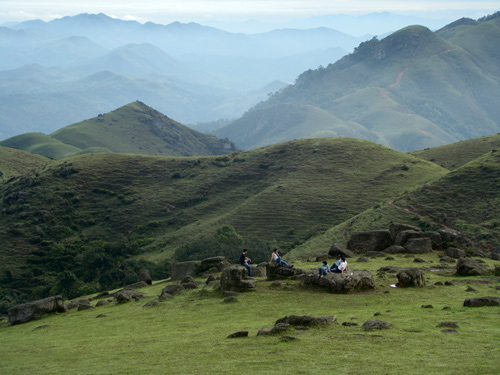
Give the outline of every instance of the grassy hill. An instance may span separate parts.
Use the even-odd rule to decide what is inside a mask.
[[[236,145],[248,149],[278,141],[293,139],[299,126],[301,137],[314,137],[317,128],[331,128],[332,119],[327,116],[317,117],[317,111],[323,111],[344,122],[364,139],[372,140],[401,151],[411,151],[498,133],[500,126],[499,78],[500,55],[490,44],[500,38],[500,29],[497,16],[470,24],[456,23],[439,32],[434,33],[422,26],[408,26],[380,40],[374,39],[360,44],[353,53],[326,67],[306,71],[297,78],[294,84],[281,90],[250,110],[242,118],[215,132],[220,137],[239,135]],[[269,108],[310,106],[308,112],[298,120],[292,117],[296,110],[289,109],[290,118],[269,116]],[[267,133],[284,128],[291,129],[290,133],[281,131],[279,139],[266,137]],[[265,117],[267,132],[261,132],[262,122],[254,120]]]
[[[427,262],[423,268],[428,288],[391,288],[392,279],[385,275],[375,276],[377,288],[375,292],[346,295],[334,295],[314,289],[301,288],[298,281],[283,281],[282,287],[271,287],[272,281],[258,279],[256,292],[238,294],[238,303],[223,303],[223,296],[215,290],[200,294],[196,289],[151,307],[143,307],[149,302],[157,301],[163,287],[169,284],[156,279],[153,286],[140,289],[145,297],[139,301],[120,305],[114,303],[86,311],[72,311],[9,327],[0,322],[0,351],[2,355],[1,369],[3,374],[52,374],[62,368],[69,374],[149,373],[154,374],[231,374],[249,372],[256,374],[282,374],[286,372],[316,375],[319,366],[334,367],[336,372],[348,374],[430,374],[453,375],[458,373],[493,374],[498,370],[497,347],[500,330],[498,323],[498,307],[469,308],[463,306],[463,301],[474,296],[499,295],[498,281],[480,277],[457,278],[439,262],[438,253],[422,255]],[[293,315],[336,316],[338,324],[301,330],[295,328],[278,335],[255,336],[260,329],[273,326],[278,318]],[[412,258],[397,257],[393,262],[378,258],[362,265],[375,275],[378,269],[389,264],[396,267],[408,268],[416,266]],[[391,329],[376,331],[361,330],[364,321],[379,319],[394,325]],[[244,330],[250,334],[247,338],[228,339],[227,335]],[[455,333],[445,333],[446,327],[437,327],[444,322],[456,323]],[[318,264],[297,262],[296,266],[304,269],[315,268]],[[280,339],[286,335],[298,339],[289,341]],[[466,292],[467,286],[472,286],[477,292]],[[350,266],[359,269],[359,263],[352,262]],[[489,268],[494,267],[493,261],[486,261]],[[450,286],[433,284],[452,282]],[[341,323],[358,324],[346,327]],[[430,272],[438,267],[442,272]],[[430,305],[434,308],[421,308]]]
[[[57,292],[74,294],[107,286],[118,286],[135,278],[140,268],[146,265],[159,277],[169,270],[164,262],[193,259],[220,254],[236,259],[242,246],[248,247],[254,255],[254,261],[267,260],[269,247],[278,246],[285,251],[375,205],[447,174],[448,170],[426,161],[365,141],[347,138],[302,140],[224,156],[180,158],[117,154],[87,154],[55,162],[48,168],[35,174],[29,173],[0,186],[3,199],[0,214],[0,274],[5,286],[22,298],[31,298]],[[70,272],[75,279],[71,292],[59,283],[64,272]]]
[[[0,145],[24,150],[56,159],[60,159],[78,154],[96,152],[136,153],[147,155],[183,156],[196,155],[215,155],[228,153],[235,150],[234,145],[227,141],[218,139],[214,136],[204,134],[191,129],[169,118],[140,102],[134,102],[109,113],[100,115],[95,118],[74,124],[61,129],[47,136],[39,133],[29,133],[13,137],[0,142]]]
[[[428,230],[447,227],[460,231],[487,250],[497,246],[500,241],[500,151],[493,149],[456,169],[445,176],[415,190],[389,200],[384,203],[373,207],[328,230],[322,235],[316,237],[296,248],[288,255],[292,258],[301,255],[312,255],[318,253],[317,249],[326,247],[335,242],[345,245],[346,241],[353,232],[388,228],[392,222],[403,222],[419,226]],[[477,151],[477,145],[483,145],[492,137],[458,143],[454,145],[428,150],[427,156],[435,155],[436,159],[446,161],[450,155],[460,154],[469,156]]]
[[[24,174],[29,174],[51,165],[52,161],[45,157],[33,154],[32,153],[0,146],[0,183],[4,182],[14,177],[18,177]]]

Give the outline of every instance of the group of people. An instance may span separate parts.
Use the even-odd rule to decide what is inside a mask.
[[[342,255],[340,258],[331,268],[326,260],[325,260],[318,270],[318,276],[321,277],[325,276],[329,273],[342,273],[350,271],[348,264],[346,260]],[[248,250],[244,249],[241,254],[239,262],[243,266],[248,270],[248,276],[252,276],[251,266],[250,265],[251,259],[247,256]],[[270,259],[269,263],[274,262],[281,266],[285,266],[289,268],[293,268],[294,266],[289,264],[281,259],[278,249],[274,249]]]
[[[251,260],[248,256],[247,258],[248,249],[243,249],[242,254],[241,253],[239,262],[243,266],[248,269],[248,276],[252,276],[250,264]],[[274,249],[269,262],[276,262],[278,265],[285,266],[289,268],[293,268],[294,266],[289,264],[281,259],[278,249]]]
[[[344,274],[342,273],[350,271],[348,264],[346,260],[342,255],[339,260],[334,264],[333,264],[331,268],[326,260],[325,260],[318,270],[318,275],[320,278],[327,275],[329,273],[339,273]]]

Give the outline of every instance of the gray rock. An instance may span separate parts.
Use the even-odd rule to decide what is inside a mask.
[[[233,303],[238,302],[238,299],[237,298],[233,296],[228,296],[230,297],[226,297],[223,301],[223,302],[228,303]]]
[[[396,245],[392,245],[394,246],[390,246],[382,251],[385,253],[388,254],[401,254],[406,252],[406,249],[402,246]]]
[[[425,286],[425,278],[423,273],[420,269],[412,268],[410,269],[400,271],[397,275],[398,281],[398,287],[421,287]]]
[[[375,290],[375,284],[372,273],[366,271],[353,271],[352,274],[329,274],[321,278],[318,277],[317,274],[309,274],[302,276],[300,284],[302,286],[317,286],[323,288],[327,291],[333,293],[348,293]]]
[[[57,296],[50,297],[40,300],[18,305],[13,307],[8,310],[8,320],[9,324],[13,325],[27,322],[31,320],[39,318],[45,315],[60,312],[66,312],[67,310],[61,296],[57,295]]]
[[[386,230],[378,230],[374,231],[357,232],[350,237],[346,248],[354,252],[363,253],[367,251],[382,251],[392,245],[392,240],[390,232]]]
[[[456,264],[456,270],[458,275],[465,276],[474,276],[485,275],[488,273],[488,269],[481,263],[475,259],[463,258],[459,258]]]
[[[185,262],[180,262],[173,264],[171,271],[171,280],[174,281],[180,280],[187,276],[195,276],[197,269],[201,263],[201,261],[189,261]]]
[[[408,253],[413,254],[422,254],[432,252],[432,242],[430,238],[410,238],[405,242],[404,247]]]
[[[393,327],[393,325],[387,322],[380,320],[368,320],[363,324],[361,328],[364,330],[368,331],[375,330],[389,329],[389,328]]]
[[[289,268],[283,265],[278,265],[276,262],[266,263],[266,272],[268,280],[278,280],[289,279],[294,277],[298,274],[304,272],[295,268]]]
[[[96,303],[96,305],[94,306],[99,307],[104,306],[109,304],[109,301],[108,301],[104,299],[100,300]]]
[[[294,326],[318,326],[330,324],[337,322],[337,317],[333,316],[314,317],[305,315],[290,315],[284,317],[277,320],[275,324],[277,325],[283,323]]]
[[[389,231],[394,242],[395,242],[397,235],[401,232],[409,230],[417,232],[421,232],[421,228],[411,225],[398,223],[394,223],[390,225],[389,230]]]
[[[400,232],[399,232],[395,238],[394,239],[394,244],[398,246],[402,246],[406,248],[406,243],[411,239],[424,237],[422,231],[409,230],[405,230]]]
[[[452,247],[450,247],[445,250],[445,253],[448,257],[456,259],[463,258],[467,257],[465,251]]]
[[[239,331],[234,333],[233,333],[228,336],[227,338],[235,338],[248,337],[248,331]]]
[[[363,257],[358,258],[357,262],[369,262],[369,259],[367,257],[361,256]]]
[[[165,286],[162,290],[161,295],[162,297],[164,294],[168,294],[173,296],[176,295],[180,295],[185,293],[186,291],[185,287],[183,285],[179,284],[173,284]]]
[[[444,328],[442,327],[451,328],[457,328],[459,327],[457,323],[453,322],[442,322],[437,325],[437,328]]]
[[[473,307],[494,306],[500,306],[500,297],[494,297],[488,296],[490,297],[470,298],[465,300],[464,302],[464,306],[469,307]]]
[[[355,256],[355,254],[351,251],[347,249],[346,249],[339,244],[338,243],[334,243],[330,248],[328,252],[328,255],[333,258],[336,259],[340,258],[340,256],[344,256],[346,258],[351,258]],[[316,261],[320,261],[325,260],[327,259],[320,259]]]
[[[141,269],[138,276],[138,282],[144,282],[148,285],[152,285],[152,279],[149,270],[145,269]]]
[[[242,266],[238,265],[233,265],[223,270],[220,281],[221,289],[223,293],[227,291],[244,292],[251,291],[255,290],[257,282],[256,280],[252,278],[247,276],[248,272],[246,268]]]
[[[201,261],[200,265],[199,266],[196,270],[197,274],[201,274],[210,269],[215,267],[219,272],[221,272],[232,264],[230,260],[223,256],[217,256],[215,257],[207,258]]]

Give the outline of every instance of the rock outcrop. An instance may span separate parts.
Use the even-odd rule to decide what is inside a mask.
[[[12,325],[23,323],[39,318],[45,315],[60,312],[65,312],[67,311],[65,307],[64,302],[61,296],[57,295],[43,299],[19,305],[13,307],[8,310],[8,322]]]
[[[421,270],[414,268],[409,269],[400,271],[397,275],[398,281],[398,287],[421,287],[425,286],[425,276]]]
[[[319,277],[315,273],[303,275],[301,279],[301,286],[317,286],[323,288],[329,292],[340,294],[375,290],[375,284],[373,276],[369,271],[354,271],[348,274],[341,274],[331,273],[323,277]]]
[[[253,278],[247,276],[248,272],[246,268],[242,266],[238,265],[232,265],[224,270],[221,275],[220,285],[221,287],[221,292],[233,291],[234,292],[244,292],[251,291],[255,290],[257,281]]]

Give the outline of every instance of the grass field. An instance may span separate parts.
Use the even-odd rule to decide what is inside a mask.
[[[160,282],[140,290],[147,295],[143,300],[122,305],[112,304],[92,310],[59,314],[24,324],[0,327],[0,373],[5,374],[51,374],[62,371],[68,374],[233,374],[237,373],[282,374],[286,373],[303,374],[333,373],[352,374],[496,374],[500,373],[500,343],[499,307],[468,308],[462,305],[466,298],[484,296],[500,296],[500,279],[491,277],[456,277],[452,268],[442,268],[436,253],[420,256],[428,262],[420,264],[426,274],[427,286],[423,288],[391,288],[397,279],[390,275],[378,276],[377,271],[381,266],[416,267],[414,260],[400,255],[393,260],[372,259],[367,263],[350,262],[351,269],[368,269],[374,274],[377,290],[373,292],[348,295],[334,295],[315,289],[304,289],[295,281],[284,281],[279,289],[270,287],[271,281],[258,278],[257,291],[238,295],[238,303],[224,303],[222,295],[217,290],[200,295],[194,290],[150,308],[143,307],[147,302],[156,300],[166,283]],[[281,341],[280,336],[255,336],[260,329],[273,326],[276,320],[290,314],[321,316],[336,316],[339,324],[302,331],[292,329],[285,334],[298,338],[293,341]],[[382,319],[394,325],[390,330],[364,332],[360,326],[369,319]],[[442,322],[456,322],[456,333],[446,333],[436,326]],[[227,335],[242,330],[249,331],[249,337],[228,340]],[[297,267],[305,269],[315,268],[317,263],[296,263]],[[452,281],[454,286],[432,285],[438,281]],[[358,326],[342,326],[342,322],[356,322]],[[475,288],[478,292],[466,292],[468,286]],[[492,269],[495,263],[487,261]],[[434,308],[422,308],[430,304]]]

